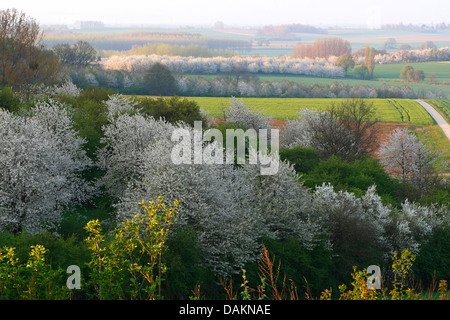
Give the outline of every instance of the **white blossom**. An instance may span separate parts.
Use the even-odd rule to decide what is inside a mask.
[[[135,111],[135,107],[139,103],[130,97],[125,97],[118,94],[108,96],[108,100],[104,102],[107,108],[108,112],[108,119],[112,120],[117,116],[125,113],[130,114]]]
[[[271,117],[265,115],[265,110],[258,110],[244,105],[243,100],[239,101],[233,97],[230,101],[231,103],[229,106],[223,107],[224,115],[227,123],[231,123],[235,124],[239,127],[243,127],[247,129],[253,129],[257,130],[262,129],[270,129],[271,127],[270,121]]]
[[[54,85],[52,94],[57,96],[62,95],[64,95],[72,97],[78,97],[82,90],[75,85],[71,80],[66,80],[64,83],[59,86],[55,86]]]
[[[388,172],[395,176],[399,176],[403,179],[411,179],[417,183],[422,187],[423,180],[429,172],[429,167],[437,158],[438,154],[426,146],[423,142],[419,141],[415,135],[409,133],[408,129],[404,128],[396,129],[387,137],[387,141],[381,143],[379,153],[382,163]]]
[[[47,102],[40,102],[33,108],[31,117],[19,117],[0,109],[0,165],[2,169],[0,173],[0,228],[10,228],[16,232],[25,231],[35,233],[44,230],[54,230],[61,218],[62,213],[68,206],[83,202],[89,197],[93,190],[80,176],[83,171],[92,165],[82,148],[85,141],[79,137],[73,128],[71,119],[64,106],[51,100]]]
[[[162,120],[157,120],[152,117],[143,116],[139,114],[131,115],[124,113],[112,118],[108,124],[103,128],[104,136],[101,142],[105,144],[105,147],[98,151],[98,156],[99,166],[107,172],[102,180],[108,191],[113,197],[117,197],[121,195],[125,187],[123,181],[133,177],[136,173],[140,159],[139,155],[148,147],[153,140],[158,139],[162,137],[169,138],[171,133],[172,125]]]

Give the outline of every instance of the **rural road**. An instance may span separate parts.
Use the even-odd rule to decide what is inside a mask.
[[[450,140],[450,126],[442,116],[430,105],[424,101],[420,100],[414,100],[417,102],[428,112],[440,127],[443,131],[449,140]]]

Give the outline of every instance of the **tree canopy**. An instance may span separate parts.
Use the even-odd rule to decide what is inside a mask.
[[[96,51],[88,42],[84,41],[79,41],[71,46],[67,43],[58,45],[53,48],[53,50],[63,63],[74,66],[79,67],[84,67],[96,60]]]
[[[0,10],[0,86],[10,86],[16,89],[24,89],[35,83],[53,84],[59,81],[61,77],[61,66],[59,60],[51,51],[46,50],[42,42],[42,33],[36,20],[15,9]]]
[[[146,73],[144,77],[144,84],[149,94],[154,95],[158,95],[167,96],[172,95],[177,91],[176,81],[172,73],[169,68],[164,65],[160,63],[155,63]]]

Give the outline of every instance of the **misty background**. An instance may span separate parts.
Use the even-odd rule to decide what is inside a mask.
[[[448,14],[450,10],[450,2],[446,0],[425,1],[421,0],[409,0],[393,1],[389,0],[371,1],[349,0],[334,1],[294,0],[248,0],[244,1],[238,0],[219,1],[203,0],[195,0],[139,1],[135,0],[121,1],[90,1],[86,0],[72,1],[3,0],[0,9],[16,8],[35,18],[41,24],[71,24],[81,20],[94,20],[101,21],[108,25],[120,25],[147,26],[152,25],[180,27],[185,25],[198,26],[210,26],[220,20],[228,27],[239,27],[278,24],[300,23],[324,27],[360,27],[377,28],[384,24],[402,23],[407,24],[436,24],[448,21]]]

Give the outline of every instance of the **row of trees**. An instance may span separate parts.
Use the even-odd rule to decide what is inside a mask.
[[[203,58],[178,57],[150,55],[151,56],[113,56],[107,59],[103,63],[103,68],[110,70],[116,70],[132,72],[146,72],[153,64],[158,63],[164,64],[174,73],[180,74],[184,73],[193,74],[241,73],[286,74],[293,74],[323,77],[340,78],[344,76],[342,68],[336,66],[334,61],[331,62],[326,59],[297,59],[286,57],[235,57],[227,58],[223,57]]]
[[[374,60],[375,64],[383,64],[406,63],[426,62],[435,61],[450,61],[450,48],[446,47],[442,48],[427,48],[412,50],[403,50],[393,51],[385,52],[387,51],[379,52],[375,51]],[[356,51],[353,55],[356,64],[364,63],[364,54],[356,54]]]
[[[72,45],[79,41],[86,41],[99,50],[113,50],[124,51],[132,49],[136,45],[145,45],[149,43],[161,43],[173,45],[181,45],[185,46],[194,45],[204,46],[211,50],[228,50],[244,52],[250,50],[252,46],[252,42],[248,40],[227,38],[212,38],[197,33],[193,33],[173,31],[164,32],[152,31],[134,31],[132,32],[102,33],[89,33],[57,32],[53,33],[49,32],[46,35],[45,42],[50,48],[61,43],[67,43]]]
[[[270,97],[314,98],[408,98],[412,99],[421,98],[446,98],[445,94],[441,92],[435,92],[428,90],[416,91],[407,86],[402,86],[384,85],[377,87],[373,87],[364,85],[354,86],[349,86],[342,83],[336,82],[330,85],[307,85],[286,80],[282,81],[259,81],[254,79],[237,81],[224,77],[219,77],[212,79],[197,77],[179,77],[177,80],[177,94],[187,96],[225,96]]]
[[[328,38],[324,39],[318,39],[312,44],[299,44],[293,47],[293,56],[297,58],[327,58],[331,56],[340,56],[344,54],[350,54],[352,51],[351,45],[348,41],[338,38]]]
[[[438,32],[442,30],[448,30],[450,27],[450,25],[444,22],[434,25],[429,25],[421,24],[423,25],[403,24],[404,23],[396,24],[386,24],[381,26],[381,29],[392,30],[400,30],[417,32],[432,33]]]
[[[84,41],[79,41],[73,45],[65,44],[60,44],[56,46],[52,49],[61,62],[67,65],[77,67],[85,67],[97,60],[96,51],[88,42]]]
[[[134,45],[130,50],[126,51],[113,51],[99,50],[101,56],[122,55],[150,55],[154,54],[162,56],[171,56],[194,57],[213,57],[217,56],[230,57],[238,55],[238,51],[227,50],[209,49],[208,47],[199,45],[192,44],[188,45],[183,45],[160,43],[148,43],[142,46]]]
[[[145,81],[152,78],[145,77],[146,74],[90,68],[81,70],[70,70],[68,75],[70,80],[78,86],[85,88],[89,86],[111,88],[127,94],[152,94],[163,95],[167,93],[185,96],[230,96],[275,97],[322,98],[326,97],[351,98],[439,98],[446,98],[445,94],[439,91],[423,90],[414,90],[407,86],[397,86],[384,84],[377,87],[373,87],[365,85],[351,86],[338,82],[327,85],[321,85],[315,84],[309,85],[287,80],[273,81],[261,81],[248,75],[233,74],[211,78],[207,77],[175,76],[175,86],[169,85],[170,91],[154,91],[163,83],[156,78],[151,81]],[[161,76],[161,79],[171,79],[173,75]],[[150,84],[155,82],[155,86]]]
[[[285,25],[267,25],[262,27],[258,29],[256,34],[261,37],[270,39],[271,40],[286,40],[299,39],[296,37],[296,33],[326,34],[327,30],[315,27],[310,25],[294,24],[287,24]]]
[[[154,63],[162,63],[168,66],[174,73],[203,73],[208,74],[238,72],[261,73],[275,73],[307,75],[325,77],[344,77],[349,66],[365,64],[370,79],[373,75],[373,70],[376,64],[405,63],[436,61],[450,61],[450,48],[445,48],[387,52],[380,52],[369,45],[360,53],[356,52],[352,54],[350,50],[336,51],[322,58],[315,57],[311,58],[267,57],[235,57],[227,58],[223,57],[207,58],[192,58],[172,56],[159,56],[155,55],[147,56],[113,56],[104,61],[104,68],[114,70],[123,70],[137,72],[144,72]],[[345,63],[336,65],[338,58],[345,57]],[[325,46],[324,52],[328,50]]]

